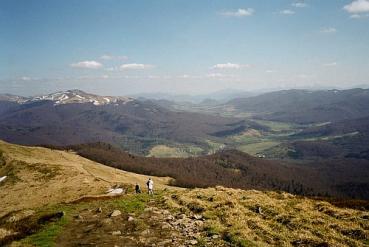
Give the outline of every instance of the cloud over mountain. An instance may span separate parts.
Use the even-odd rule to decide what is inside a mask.
[[[129,64],[124,64],[120,66],[120,69],[123,70],[140,70],[153,68],[155,66],[148,64],[141,64],[135,63],[131,63]]]

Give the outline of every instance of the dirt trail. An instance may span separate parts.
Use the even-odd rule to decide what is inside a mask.
[[[95,209],[85,210],[78,214],[74,218],[60,237],[56,240],[57,246],[123,246],[127,247],[142,246],[168,246],[181,246],[187,241],[181,234],[170,225],[167,221],[174,218],[169,211],[157,208],[153,202],[147,205],[149,206],[141,213],[128,213],[124,212],[116,217],[110,217],[112,210],[103,208],[101,213],[97,213]]]

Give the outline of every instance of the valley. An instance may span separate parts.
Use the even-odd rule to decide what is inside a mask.
[[[354,118],[365,113],[366,109],[360,106],[369,98],[367,89],[353,89],[344,91],[333,90],[323,91],[290,90],[263,94],[216,104],[212,100],[211,107],[208,100],[203,103],[187,103],[166,101],[166,106],[161,100],[153,99],[92,95],[79,90],[73,90],[35,97],[26,97],[2,95],[0,104],[2,111],[0,115],[0,138],[11,143],[49,147],[60,150],[72,150],[85,157],[100,163],[127,171],[151,175],[173,177],[172,185],[187,187],[203,187],[220,185],[228,187],[247,189],[279,190],[302,195],[322,195],[365,199],[369,198],[369,173],[367,147],[369,132],[368,117]],[[335,105],[342,106],[345,101],[350,101],[345,109],[355,113],[351,119],[341,119],[338,114],[328,122],[323,118],[312,121],[300,121],[299,113],[305,111],[304,117],[308,120],[318,116],[315,110],[326,111],[328,115],[335,113]],[[270,114],[287,114],[294,119],[269,119]],[[320,103],[328,108],[316,108],[318,99]],[[189,110],[179,109],[179,105],[192,108]],[[271,106],[273,99],[278,103]],[[351,101],[360,102],[353,105]]]
[[[237,149],[251,154],[274,159],[296,159],[300,160],[332,157],[359,156],[361,152],[367,152],[366,144],[369,143],[368,132],[369,127],[367,116],[369,116],[367,105],[369,101],[369,89],[359,89],[345,90],[323,90],[319,91],[299,90],[287,90],[267,93],[249,97],[232,99],[228,102],[208,105],[208,102],[192,104],[177,102],[172,102],[172,110],[181,111],[190,111],[218,116],[238,118],[252,123],[245,131],[225,136],[220,140],[218,138],[218,146]],[[258,132],[254,136],[248,132]],[[316,153],[310,153],[313,148]],[[166,102],[167,106],[171,104]]]
[[[73,90],[29,98],[18,96],[6,95],[0,96],[0,139],[21,144],[38,145],[54,145],[61,146],[102,141],[113,144],[127,151],[141,155],[160,157],[186,157],[210,154],[225,149],[237,149],[253,155],[275,159],[309,159],[330,156],[322,154],[306,155],[302,158],[301,153],[307,154],[303,148],[314,145],[318,149],[324,146],[329,154],[342,153],[341,157],[355,153],[366,152],[365,148],[353,143],[364,143],[368,140],[366,111],[365,102],[369,100],[368,89],[354,89],[344,91],[332,90],[315,92],[300,90],[280,91],[231,100],[225,103],[196,103],[165,101],[155,99],[103,96],[89,94],[79,90]],[[340,114],[338,108],[344,105],[346,113]],[[324,118],[318,116],[329,116],[329,122]],[[282,119],[282,115],[288,115],[290,118]],[[305,120],[301,121],[300,116],[302,112]],[[280,118],[272,118],[273,114],[277,114]],[[319,109],[316,104],[323,104]]]

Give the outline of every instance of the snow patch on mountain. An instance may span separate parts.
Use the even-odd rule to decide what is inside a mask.
[[[46,95],[43,95],[29,98],[24,102],[31,102],[44,101],[46,100],[54,102],[54,105],[59,105],[73,103],[91,103],[97,106],[111,104],[118,105],[127,103],[135,99],[129,97],[115,96],[102,96],[91,94],[86,93],[80,90],[68,90],[66,91],[58,92]]]
[[[118,106],[129,102],[134,101],[134,98],[121,96],[101,96],[87,93],[83,91],[79,90],[69,90],[65,91],[62,91],[45,95],[41,95],[32,97],[25,97],[7,94],[0,94],[0,101],[6,101],[15,102],[19,104],[31,103],[35,102],[44,101],[53,101],[54,105],[58,105],[74,103],[74,104],[79,103],[91,103],[97,106],[106,105],[110,104]]]

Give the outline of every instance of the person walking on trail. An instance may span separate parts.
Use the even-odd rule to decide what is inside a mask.
[[[153,191],[154,182],[153,181],[150,177],[149,179],[146,184],[147,184],[148,190],[148,194],[154,195],[152,194],[154,194]]]
[[[136,194],[140,194],[141,193],[141,189],[138,183],[136,183],[135,188],[135,190]]]

